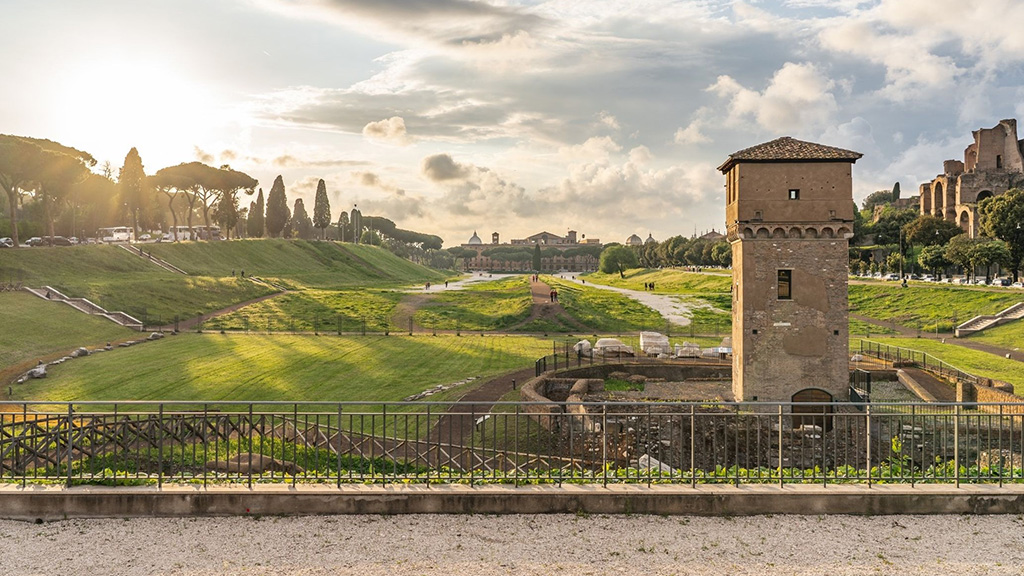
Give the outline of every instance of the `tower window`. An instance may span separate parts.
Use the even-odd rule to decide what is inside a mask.
[[[778,300],[788,300],[792,299],[791,282],[792,284],[792,270],[778,270]]]
[[[1002,156],[997,154],[996,159],[996,168],[1000,170],[1003,166],[1002,165]]]
[[[788,198],[791,200],[798,200],[800,195],[800,190],[798,189],[789,189],[788,194]]]

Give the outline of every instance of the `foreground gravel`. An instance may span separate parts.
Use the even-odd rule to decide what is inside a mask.
[[[370,516],[74,520],[40,524],[0,520],[0,575],[68,574],[283,575],[554,574],[797,574],[1024,574],[1024,519],[1020,516],[896,516],[874,517],[824,516],[771,516],[722,518],[629,516],[454,516],[415,515],[411,516]]]

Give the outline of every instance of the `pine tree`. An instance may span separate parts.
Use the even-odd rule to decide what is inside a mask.
[[[121,202],[126,208],[131,219],[136,238],[139,236],[139,220],[148,207],[148,200],[145,171],[138,150],[133,146],[127,154],[120,172],[118,184]]]
[[[325,239],[325,234],[326,228],[330,226],[331,222],[330,206],[325,184],[324,179],[319,179],[314,205],[313,226],[321,230],[321,240]]]
[[[272,237],[279,237],[290,219],[291,215],[287,205],[287,199],[282,176],[279,175],[275,180],[267,199],[266,216],[266,222],[265,222],[267,233]]]
[[[250,207],[247,224],[247,235],[251,238],[263,238],[265,221],[264,210],[264,198],[262,188],[260,188],[257,199]]]
[[[292,215],[292,228],[295,235],[301,239],[310,239],[312,235],[313,224],[304,207],[304,204],[301,198],[296,198]]]

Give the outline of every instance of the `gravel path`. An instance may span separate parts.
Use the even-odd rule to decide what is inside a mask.
[[[385,516],[71,520],[40,525],[0,520],[0,575],[104,574],[135,575],[165,574],[184,575],[369,575],[598,574],[860,575],[864,574],[941,575],[1022,574],[1024,563],[1024,520],[1019,516],[888,516],[866,517],[832,516],[707,518],[632,516],[415,516]]]
[[[684,302],[677,296],[628,289],[592,283],[585,283],[580,278],[559,276],[563,280],[599,289],[608,290],[622,294],[639,302],[658,312],[667,320],[679,326],[689,326],[691,322],[693,304]]]

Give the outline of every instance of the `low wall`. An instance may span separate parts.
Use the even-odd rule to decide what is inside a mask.
[[[151,487],[141,488],[82,487],[69,488],[21,487],[0,487],[0,518],[29,521],[49,521],[84,518],[377,514],[517,514],[562,513],[733,516],[772,514],[818,515],[827,514],[871,515],[917,514],[1024,514],[1024,486],[964,485],[958,488],[946,485],[833,485],[742,486],[700,485],[695,487],[618,485],[568,485],[560,486],[441,486],[435,485],[347,486],[259,486],[252,488]]]
[[[1024,398],[994,387],[986,386],[977,386],[967,382],[959,382],[957,386],[957,402],[993,403],[1010,404],[1012,405],[994,406],[979,405],[975,407],[981,411],[990,413],[1015,414],[1024,414]]]

